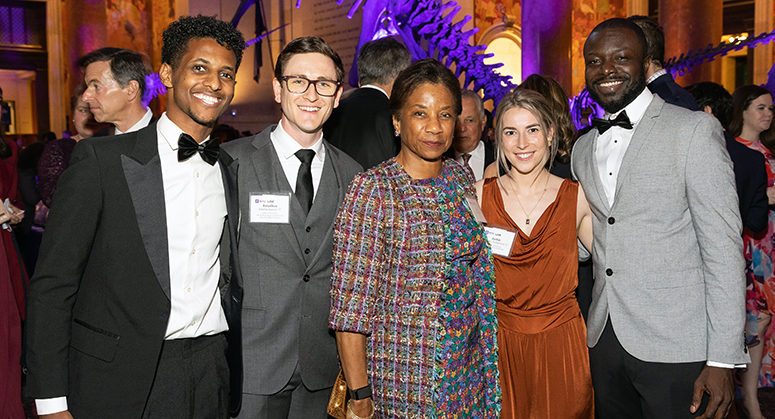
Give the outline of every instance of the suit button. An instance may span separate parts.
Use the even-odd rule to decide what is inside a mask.
[[[310,232],[311,230],[311,226],[310,228],[309,226],[305,228],[306,233],[307,232]]]
[[[309,282],[310,278],[310,276],[308,275],[304,275],[303,280],[305,282]]]
[[[308,248],[304,250],[305,255],[306,254],[309,254],[310,253],[310,249]]]
[[[613,217],[609,217],[607,221],[609,223],[607,224],[613,225],[615,222],[615,218]]]
[[[611,268],[607,268],[605,272],[607,276],[612,276],[613,274],[613,270]]]

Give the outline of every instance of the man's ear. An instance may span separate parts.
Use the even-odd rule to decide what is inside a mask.
[[[169,89],[173,87],[171,80],[172,74],[172,70],[171,66],[167,63],[162,63],[161,67],[159,72],[161,81],[164,86]]]
[[[137,100],[140,95],[139,83],[135,80],[130,80],[126,87],[125,86],[122,90],[126,93],[128,101],[131,102]]]

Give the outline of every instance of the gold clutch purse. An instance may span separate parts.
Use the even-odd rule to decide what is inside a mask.
[[[334,418],[339,419],[346,419],[347,415],[347,402],[349,398],[349,391],[348,391],[344,373],[341,367],[332,390],[327,409],[327,413]]]

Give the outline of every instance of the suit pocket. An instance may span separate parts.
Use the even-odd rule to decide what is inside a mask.
[[[97,358],[107,362],[111,362],[115,356],[120,336],[88,324],[78,319],[74,319],[71,338],[71,347],[83,353]]]
[[[672,273],[656,273],[644,279],[646,288],[651,290],[668,289],[691,287],[703,284],[703,275],[699,269],[695,269],[693,270],[688,270]]]

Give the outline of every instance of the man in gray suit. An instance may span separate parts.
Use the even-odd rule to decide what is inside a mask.
[[[278,418],[326,418],[327,402],[339,369],[335,339],[328,327],[332,262],[332,240],[334,220],[351,180],[362,168],[355,161],[322,139],[322,127],[340,100],[344,70],[338,54],[319,37],[305,37],[292,40],[278,57],[273,84],[275,99],[282,108],[281,121],[257,135],[223,144],[223,148],[239,162],[238,183],[241,219],[238,240],[241,270],[244,280],[244,294],[242,315],[244,372],[243,401],[239,418],[259,419]]]
[[[606,119],[596,121],[596,128],[579,139],[572,152],[572,169],[586,191],[594,216],[593,258],[596,277],[588,321],[588,342],[598,418],[653,418],[724,417],[733,399],[732,369],[749,361],[743,343],[745,286],[740,221],[733,171],[718,121],[708,115],[669,105],[646,89],[644,72],[648,64],[645,38],[639,27],[626,19],[610,19],[595,27],[584,46],[587,90],[606,111]]]

